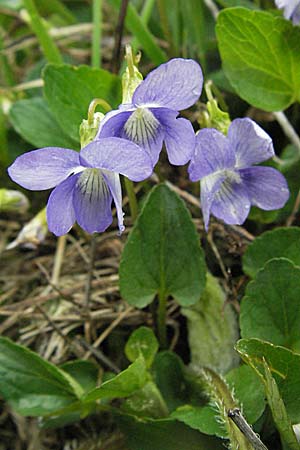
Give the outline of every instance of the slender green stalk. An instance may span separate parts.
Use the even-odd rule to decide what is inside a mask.
[[[151,16],[156,0],[145,0],[145,2],[141,11],[140,18],[142,23],[147,26]],[[138,37],[134,37],[131,44],[132,48],[135,50],[137,49],[139,45],[139,40],[136,38]]]
[[[62,57],[56,45],[48,33],[43,21],[39,14],[35,4],[33,0],[24,0],[24,5],[28,13],[30,20],[30,26],[35,34],[46,58],[50,63],[54,63],[58,64],[63,63]]]
[[[136,195],[134,190],[134,186],[133,182],[126,177],[124,177],[125,187],[127,192],[132,220],[135,221],[138,215],[138,207]]]
[[[39,10],[43,15],[44,11],[46,14],[50,13],[59,15],[66,23],[70,24],[74,24],[77,22],[76,18],[61,0],[38,0],[38,8]]]
[[[166,55],[156,42],[154,36],[150,32],[146,25],[144,24],[135,7],[132,3],[129,3],[126,16],[125,23],[127,28],[138,40],[144,51],[152,61],[154,64],[158,65],[162,63],[167,61]],[[108,0],[109,4],[111,4],[115,9],[119,9],[121,2],[120,0]]]
[[[102,0],[93,0],[93,21],[92,44],[92,58],[91,62],[93,67],[101,67],[101,47],[102,25]]]
[[[167,347],[167,331],[166,327],[167,305],[167,297],[164,292],[160,292],[158,298],[158,302],[159,302],[158,306],[157,317],[157,328],[159,340],[162,349],[166,349]]]
[[[15,83],[15,78],[14,73],[7,59],[6,55],[0,53],[0,69],[3,75],[3,77],[4,81],[7,86],[13,86]],[[3,43],[3,38],[0,34],[0,52],[2,52],[4,46]]]
[[[165,2],[165,0],[157,0],[157,2],[162,29],[169,46],[169,53],[174,56],[174,49],[172,36],[169,24],[167,10]]]

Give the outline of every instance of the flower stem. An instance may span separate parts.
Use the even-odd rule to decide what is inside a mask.
[[[102,24],[102,0],[93,0],[93,21],[92,44],[92,58],[91,62],[93,67],[101,67],[101,46]]]
[[[132,220],[135,221],[138,215],[138,207],[136,195],[134,190],[134,186],[133,182],[126,177],[124,177],[125,187],[127,192]]]
[[[100,106],[107,112],[111,111],[112,108],[111,107],[108,102],[107,103],[104,99],[96,98],[94,99],[93,99],[89,106],[88,111],[88,122],[90,126],[93,122],[95,110],[97,106]]]
[[[33,0],[24,0],[24,5],[26,9],[29,16],[29,24],[36,36],[47,60],[51,63],[62,64],[63,60],[61,55],[56,45],[48,33],[43,21],[39,14],[39,13]]]
[[[158,298],[158,302],[157,321],[157,328],[160,345],[163,350],[167,347],[167,332],[166,327],[167,305],[167,297],[164,292],[159,292]]]
[[[291,143],[294,145],[300,155],[300,139],[298,135],[286,116],[282,111],[278,111],[280,112],[273,112],[273,114],[275,118],[281,127],[286,136],[290,139]]]

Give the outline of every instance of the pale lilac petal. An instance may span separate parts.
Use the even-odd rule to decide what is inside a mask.
[[[75,221],[75,213],[73,205],[73,191],[75,187],[79,174],[71,176],[57,186],[52,192],[49,198],[47,206],[47,218],[48,226],[49,230],[57,236],[65,235],[72,227]]]
[[[120,178],[118,174],[103,170],[102,173],[105,180],[108,186],[113,197],[116,209],[118,222],[118,226],[121,234],[123,232],[125,228],[123,224],[123,218],[124,214],[122,208],[122,191],[121,187]]]
[[[296,6],[295,10],[293,12],[292,16],[292,20],[294,25],[298,25],[300,22],[300,2],[298,2],[298,6]]]
[[[105,231],[112,222],[111,206],[112,200],[112,196],[100,170],[91,169],[87,169],[79,175],[73,194],[73,201],[76,219],[79,225],[88,233],[101,232]]]
[[[205,228],[207,232],[208,229],[209,219],[211,211],[211,207],[215,197],[215,195],[219,190],[226,177],[219,172],[220,173],[213,174],[203,178],[200,183],[201,187],[201,206],[203,217]]]
[[[100,122],[100,126],[97,134],[96,139],[111,137],[123,137],[123,132],[124,126],[126,122],[131,115],[133,111],[132,109],[128,110],[118,109],[120,110],[115,110],[110,112],[106,114],[102,121]]]
[[[247,168],[239,171],[244,185],[248,193],[252,205],[254,205],[265,210],[273,210],[282,208],[289,198],[289,191],[286,180],[282,174],[272,167],[257,166],[255,167]]]
[[[57,185],[69,176],[75,168],[79,166],[79,157],[78,153],[72,150],[56,147],[46,147],[41,149],[35,150],[24,154],[18,157],[8,169],[8,172],[13,181],[14,181],[26,189],[35,190],[45,190],[53,187]]]
[[[214,199],[211,206],[211,213],[216,217],[223,220],[226,223],[232,225],[236,224],[237,225],[244,223],[249,213],[251,205],[247,190],[243,184],[226,179],[222,184],[218,192],[214,194]]]
[[[274,156],[274,152],[272,140],[268,134],[259,126],[255,122],[248,118],[241,119],[235,119],[231,124],[228,131],[228,135],[227,139],[235,154],[236,160],[236,168],[245,168],[264,161]]]
[[[201,129],[196,136],[195,149],[188,170],[191,181],[197,181],[202,178],[215,172],[229,168],[233,168],[235,163],[235,158],[231,147],[229,147],[226,137],[220,132],[211,128]]]
[[[149,73],[145,79],[136,89],[133,96],[133,104],[138,105],[149,104],[153,106],[162,106],[179,111],[190,107],[199,99],[202,89],[203,81],[203,77],[201,69],[198,63],[190,59],[175,58],[164,64],[161,64],[158,68]]]
[[[191,123],[187,120],[183,118],[176,118],[178,114],[175,111],[164,108],[154,108],[156,109],[151,109],[164,128],[164,140],[170,163],[174,165],[184,165],[190,160],[194,152],[195,144],[195,134]]]
[[[134,181],[140,181],[149,177],[153,170],[152,162],[149,156],[141,147],[130,141],[115,137],[110,138],[105,138],[94,141],[81,150],[80,154],[80,158],[82,165],[101,169],[104,169],[124,175]]]
[[[284,9],[284,16],[287,20],[288,19],[292,18],[294,23],[294,24],[298,24],[300,19],[300,1],[298,0],[275,0],[275,2],[276,6],[280,9]]]

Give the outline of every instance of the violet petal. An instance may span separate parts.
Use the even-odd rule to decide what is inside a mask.
[[[236,160],[236,168],[245,168],[264,161],[274,156],[274,151],[271,137],[259,126],[255,122],[248,118],[244,118],[242,119],[235,119],[229,127],[227,139],[235,154]]]
[[[57,236],[65,235],[72,227],[75,221],[75,213],[73,205],[73,191],[75,187],[79,174],[77,174],[68,178],[58,185],[52,192],[49,198],[47,206],[47,218],[48,226],[49,230]]]
[[[249,213],[251,205],[247,190],[243,184],[226,179],[222,184],[218,192],[214,195],[214,199],[211,206],[211,213],[216,217],[223,220],[225,223],[233,225],[233,224],[240,225],[245,221]]]
[[[289,190],[284,176],[277,170],[271,167],[257,166],[240,170],[239,172],[250,199],[252,205],[256,206],[264,210],[273,210],[283,208],[289,197]]]
[[[229,147],[226,137],[220,132],[211,128],[201,129],[196,136],[194,155],[192,157],[188,170],[191,181],[197,181],[202,178],[215,172],[229,168],[233,168],[235,163],[235,158],[231,147]]]
[[[177,118],[178,113],[176,111],[165,108],[151,108],[151,110],[155,116],[160,122],[164,129],[164,140],[170,163],[174,165],[184,165],[190,160],[194,152],[195,142],[195,134],[191,123],[187,120],[183,118]]]
[[[56,147],[45,147],[45,148],[34,150],[19,156],[8,169],[8,172],[13,181],[14,181],[23,187],[30,190],[44,190],[49,189],[59,184],[71,174],[73,170],[80,165],[79,158],[79,154],[73,150]]]
[[[188,108],[194,104],[198,100],[202,90],[203,82],[203,77],[201,67],[193,60],[189,59],[175,58],[166,63],[162,64],[156,69],[149,73],[145,79],[136,89],[133,96],[133,104],[138,105],[149,104],[153,106],[161,106],[176,110],[180,110]]]
[[[122,174],[134,181],[140,181],[149,177],[152,172],[152,163],[148,154],[139,146],[128,140],[115,137],[105,138],[94,141],[81,150],[80,155],[81,164],[88,167],[103,169]]]
[[[94,169],[87,169],[79,175],[73,194],[73,203],[77,222],[83,229],[89,233],[105,231],[112,222],[111,206],[112,200],[112,196],[100,170]]]
[[[123,218],[124,214],[122,208],[122,191],[121,187],[120,178],[118,174],[104,170],[103,169],[102,174],[110,190],[111,194],[113,197],[116,208],[119,229],[121,234],[123,232],[125,228],[123,224]]]

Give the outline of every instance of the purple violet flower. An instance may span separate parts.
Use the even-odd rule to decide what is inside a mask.
[[[105,231],[112,221],[111,204],[113,199],[117,210],[118,223],[120,232],[124,231],[122,205],[122,196],[119,172],[134,181],[142,181],[152,173],[151,161],[148,155],[141,151],[140,147],[133,143],[119,138],[107,138],[92,142],[82,149],[80,153],[69,149],[54,147],[48,147],[32,151],[19,156],[8,169],[8,173],[13,180],[26,189],[35,190],[44,190],[56,187],[50,195],[47,206],[47,220],[49,230],[58,236],[66,234],[76,221],[83,229],[89,233]]]
[[[272,141],[265,131],[249,118],[235,119],[230,125],[227,136],[212,128],[203,129],[197,134],[195,152],[188,170],[191,181],[201,180],[201,203],[206,231],[208,227],[210,213],[228,224],[242,224],[246,219],[249,213],[251,204],[265,210],[272,210],[281,208],[289,198],[289,190],[285,179],[281,173],[272,167],[258,166],[252,166],[274,156],[274,151]]]
[[[100,126],[97,138],[115,136],[127,139],[134,142],[146,150],[152,160],[153,167],[157,162],[164,141],[170,163],[176,165],[183,165],[189,161],[193,153],[195,142],[195,135],[191,123],[183,118],[177,118],[179,111],[192,106],[198,99],[202,91],[203,77],[199,64],[192,60],[178,58],[161,65],[150,73],[138,86],[133,95],[132,104],[121,104],[118,110],[112,111],[106,115]]]
[[[287,19],[291,19],[295,25],[299,24],[300,20],[300,0],[275,0],[275,3],[278,8],[284,10],[284,17]]]

